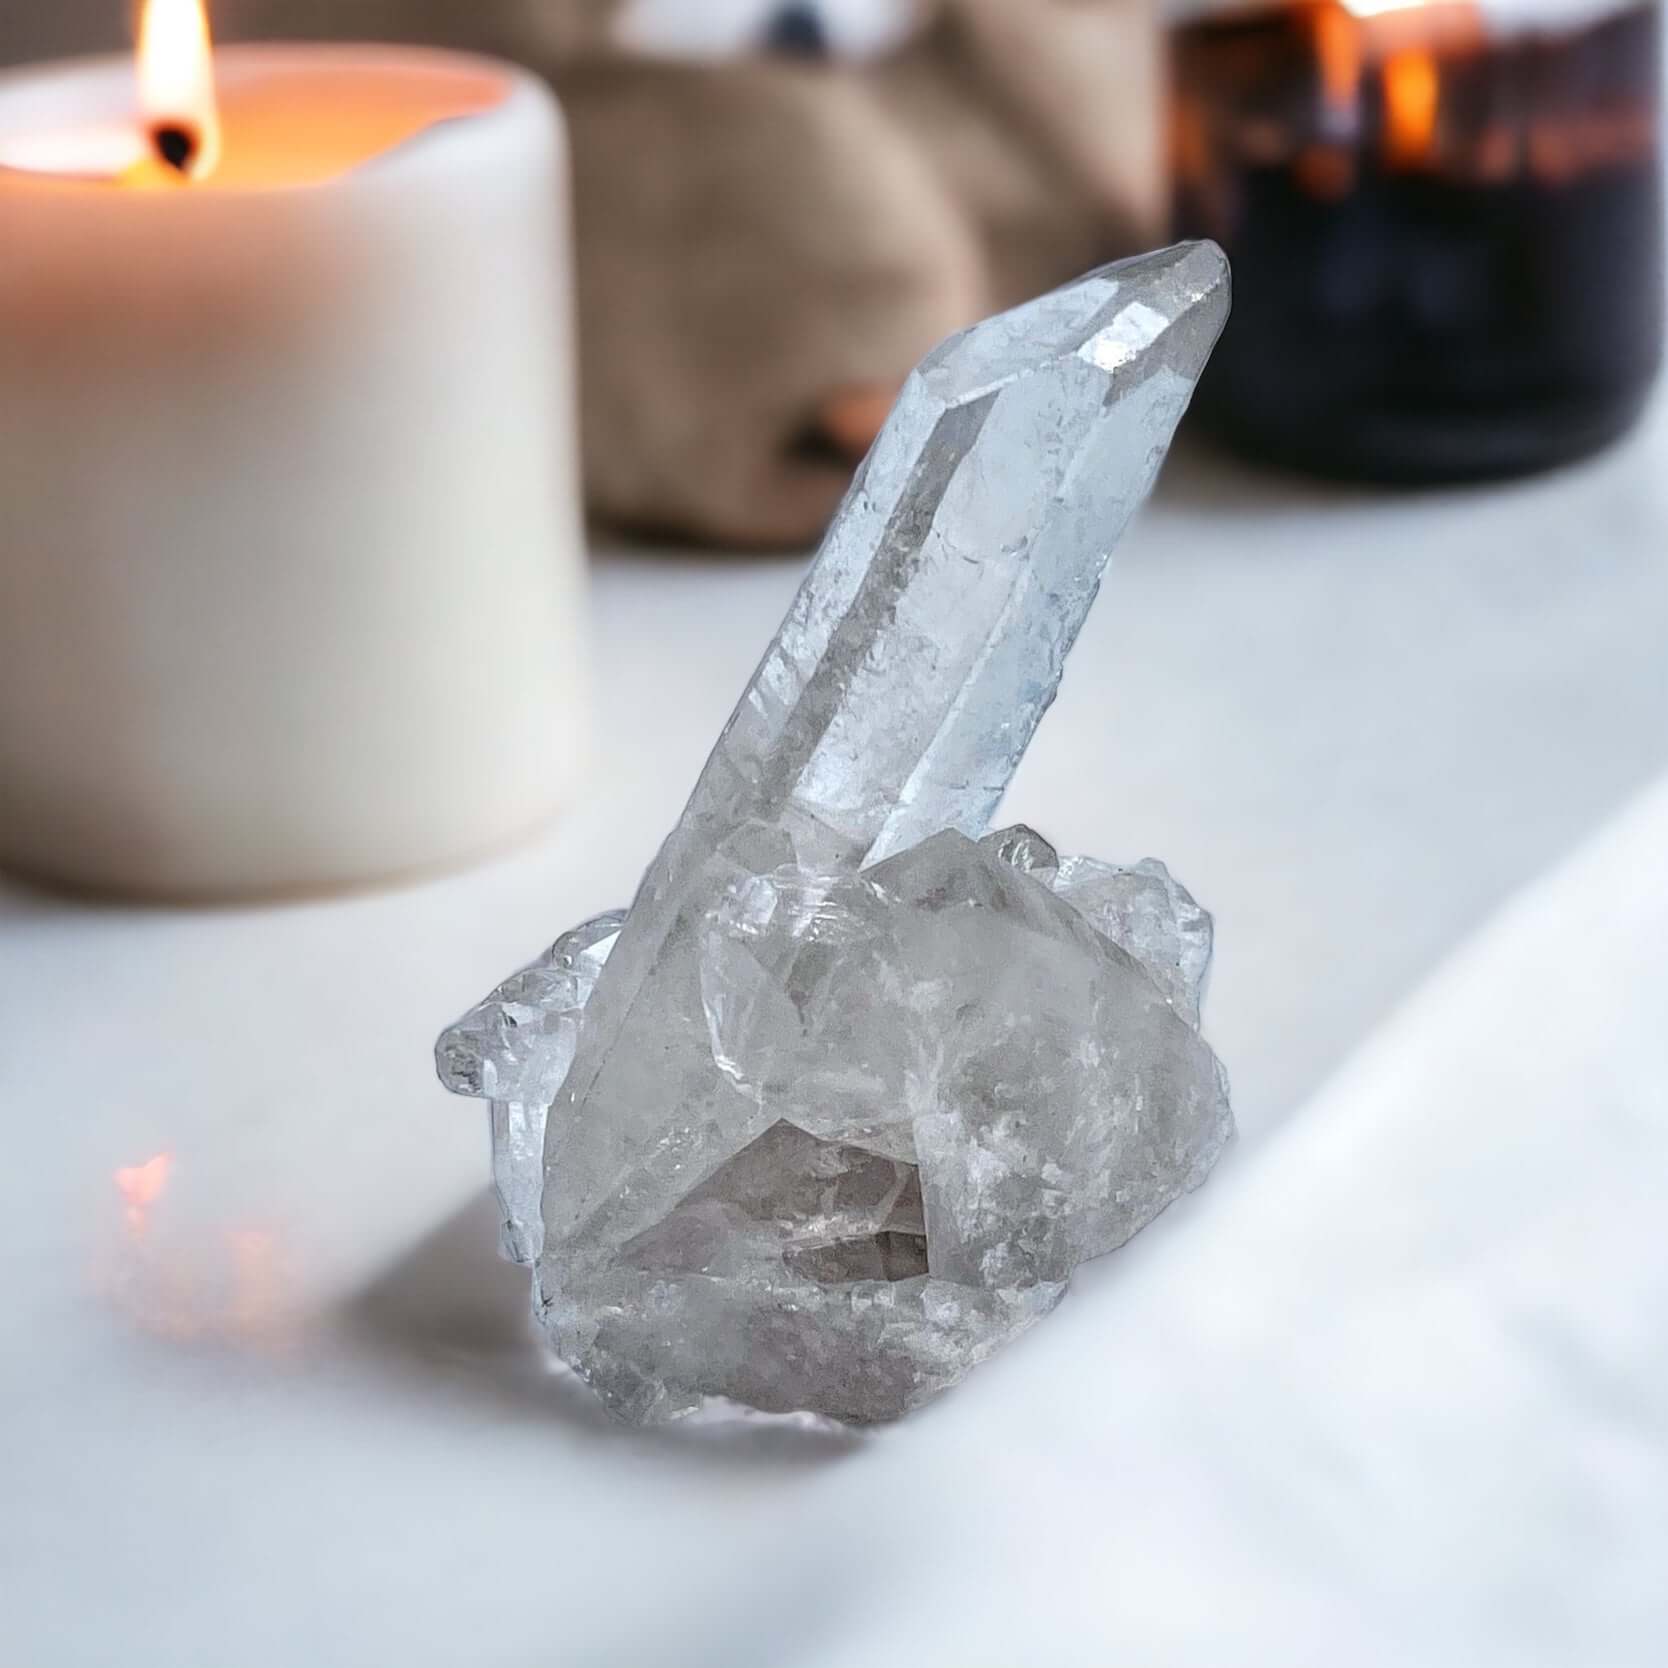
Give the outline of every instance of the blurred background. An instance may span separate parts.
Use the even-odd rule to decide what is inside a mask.
[[[8,1321],[7,1353],[36,1367],[4,1415],[19,1440],[8,1609],[29,1662],[203,1662],[259,1612],[245,1661],[535,1661],[560,1608],[581,1663],[837,1668],[874,1659],[877,1613],[913,1663],[1104,1662],[1139,1639],[1154,1660],[1488,1663],[1652,1663],[1667,1632],[1668,1405],[1660,1317],[1668,1276],[1646,1186],[1664,1162],[1668,796],[1668,415],[1656,390],[1664,311],[1658,4],[1312,1],[1156,10],[1129,0],[220,0],[216,36],[411,40],[516,57],[555,89],[569,126],[580,471],[588,590],[561,603],[592,695],[550,708],[573,753],[538,831],[506,823],[471,864],[385,866],[372,888],[135,901],[0,880],[0,1100],[20,1134],[9,1185],[32,1284]],[[860,1452],[698,1451],[613,1434],[551,1391],[523,1336],[524,1286],[492,1260],[479,1109],[440,1094],[428,1058],[436,1032],[567,926],[631,897],[910,366],[948,331],[1171,236],[1214,236],[1235,262],[1235,315],[1153,499],[1126,541],[1006,806],[1066,851],[1164,859],[1218,920],[1205,1033],[1230,1070],[1242,1139],[1207,1187],[1080,1281],[1058,1319],[896,1436]],[[129,47],[120,0],[0,0],[0,64]],[[480,790],[467,751],[401,729],[388,727],[459,798]],[[493,583],[490,551],[460,550],[457,612]],[[168,1228],[186,1275],[133,1252],[134,1204],[151,1247]],[[30,783],[0,777],[0,821],[27,819]],[[855,1543],[871,1550],[855,1587],[829,1587]],[[88,680],[60,653],[64,710]],[[98,713],[93,727],[120,747],[127,714]],[[0,323],[0,386],[21,357]]]

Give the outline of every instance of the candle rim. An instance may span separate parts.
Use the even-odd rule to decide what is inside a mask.
[[[523,66],[491,55],[406,43],[257,41],[231,43],[215,48],[219,86],[235,111],[238,91],[282,76],[382,71],[394,82],[452,73],[484,94],[478,105],[447,109],[438,101],[434,113],[403,134],[325,171],[296,178],[239,179],[234,167],[161,193],[120,190],[121,197],[164,197],[175,202],[294,194],[378,178],[414,152],[434,133],[476,121],[500,120],[520,105],[552,103],[547,84]],[[26,138],[43,133],[43,122],[53,121],[52,131],[70,135],[91,127],[129,121],[142,150],[144,145],[132,56],[115,53],[43,61],[0,69],[0,146],[12,135]],[[116,194],[123,180],[110,174],[9,167],[0,162],[0,188]]]

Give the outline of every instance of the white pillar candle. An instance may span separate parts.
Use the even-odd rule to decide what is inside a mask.
[[[212,173],[190,181],[149,160],[131,63],[91,62],[0,76],[0,862],[58,881],[122,891],[203,898],[326,889],[460,861],[538,825],[571,790],[581,748],[576,642],[581,562],[572,390],[565,164],[557,110],[540,83],[509,66],[411,49],[261,46],[217,54],[221,151]]]

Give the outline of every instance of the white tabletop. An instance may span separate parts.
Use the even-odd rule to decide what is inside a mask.
[[[1241,1294],[1294,1316],[1350,1294],[1319,1277],[1303,1307],[1290,1274],[1331,1244],[1301,1238],[1310,1201],[1274,1156],[1317,1146],[1315,1176],[1348,1170],[1326,1129],[1361,1126],[1362,1153],[1396,1171],[1397,1130],[1382,1087],[1320,1086],[1495,910],[1593,837],[1668,764],[1668,409],[1595,463],[1530,483],[1392,498],[1294,485],[1183,452],[1120,556],[1008,806],[1066,848],[1119,860],[1159,854],[1218,916],[1219,958],[1205,1028],[1232,1073],[1244,1137],[1203,1192],[1081,1280],[1060,1314],[923,1416],[849,1444],[782,1431],[623,1432],[545,1369],[526,1338],[524,1281],[493,1258],[481,1111],[436,1087],[428,1053],[439,1028],[569,923],[627,898],[799,578],[799,562],[644,554],[600,556],[595,587],[599,754],[590,789],[541,843],[472,872],[370,897],[278,909],[186,912],[81,906],[16,888],[0,894],[0,1098],[11,1143],[0,1186],[10,1297],[0,1309],[0,1659],[30,1664],[644,1664],[833,1668],[888,1659],[982,1668],[971,1642],[989,1640],[992,1665],[1048,1661],[1185,1661],[1207,1635],[1228,1662],[1321,1660],[1273,1650],[1298,1612],[1276,1606],[1218,1626],[1256,1570],[1240,1556],[1219,1598],[1191,1580],[1164,1585],[1166,1534],[1196,1527],[1217,1486],[1204,1462],[1151,1466],[1120,1493],[1169,1374],[1278,1381],[1280,1360],[1230,1329],[1186,1358],[1144,1354],[1129,1319],[1171,1302],[1203,1314],[1238,1235],[1287,1237],[1269,1256],[1286,1285]],[[1558,1660],[1546,1595],[1495,1592],[1470,1564],[1394,1556],[1374,1601],[1452,1620],[1463,1663]],[[1452,1035],[1431,1041],[1432,997],[1391,1075],[1415,1106],[1399,1197],[1434,1197],[1459,1214],[1482,1141],[1517,1127],[1497,1096],[1451,1173],[1433,1119]],[[1244,1443],[1222,1497],[1271,1516],[1264,1575],[1324,1544],[1274,1478],[1290,1428],[1262,1462],[1250,1412],[1222,1426]],[[1357,1583],[1378,1542],[1342,1531],[1328,1607],[1305,1610],[1318,1639],[1369,1613]],[[1138,1564],[1142,1590],[1194,1607],[1191,1633],[1153,1601],[1100,1604],[1085,1546]],[[1578,860],[1536,942],[1584,930],[1577,898],[1604,894],[1615,846]],[[174,1170],[143,1221],[125,1220],[112,1173],[166,1150]],[[1609,1605],[1611,1663],[1644,1635],[1643,1600],[1581,1587],[1568,1602]],[[1328,1384],[1335,1422],[1382,1380],[1359,1372]],[[1494,1025],[1478,971],[1438,988]],[[1562,1043],[1576,1055],[1597,1024],[1599,982]],[[1154,1424],[1159,1460],[1210,1422]],[[1346,1467],[1327,1509],[1345,1526],[1361,1504]],[[1466,967],[1518,959],[1511,933],[1465,955]],[[1309,1232],[1343,1231],[1348,1204],[1327,1196]],[[1515,1017],[1518,1048],[1556,1020],[1551,1009]],[[1315,1328],[1290,1371],[1326,1373]],[[1402,1425],[1387,1454],[1431,1459]],[[1109,1396],[1124,1341],[1135,1387]],[[1059,1578],[1048,1530],[1074,1526]],[[1540,1581],[1540,1551],[1498,1579]],[[939,1655],[934,1616],[961,1617]]]

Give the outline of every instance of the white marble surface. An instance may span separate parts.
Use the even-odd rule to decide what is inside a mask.
[[[85,907],[13,888],[0,896],[0,1101],[10,1142],[0,1198],[10,1295],[0,1310],[0,1659],[32,1665],[711,1664],[717,1668],[1140,1662],[1646,1663],[1663,1630],[1663,1372],[1661,1255],[1641,1226],[1664,1153],[1663,1060],[1650,1020],[1668,1006],[1663,798],[1599,834],[1668,761],[1668,411],[1593,465],[1511,488],[1389,499],[1291,486],[1184,453],[1125,550],[1009,804],[1069,849],[1164,857],[1218,914],[1220,954],[1206,1028],[1233,1071],[1245,1136],[1204,1192],[1081,1281],[1058,1316],[923,1417],[854,1444],[735,1432],[621,1433],[543,1369],[524,1338],[520,1277],[492,1261],[481,1119],[435,1086],[427,1056],[436,1029],[569,922],[626,897],[797,580],[797,564],[611,555],[596,568],[597,680],[607,730],[590,792],[540,844],[473,872],[375,896],[274,910],[196,913]],[[125,1222],[112,1172],[168,1150],[169,1185],[140,1223]],[[1514,895],[1503,919],[1383,1032],[1385,1018]]]

